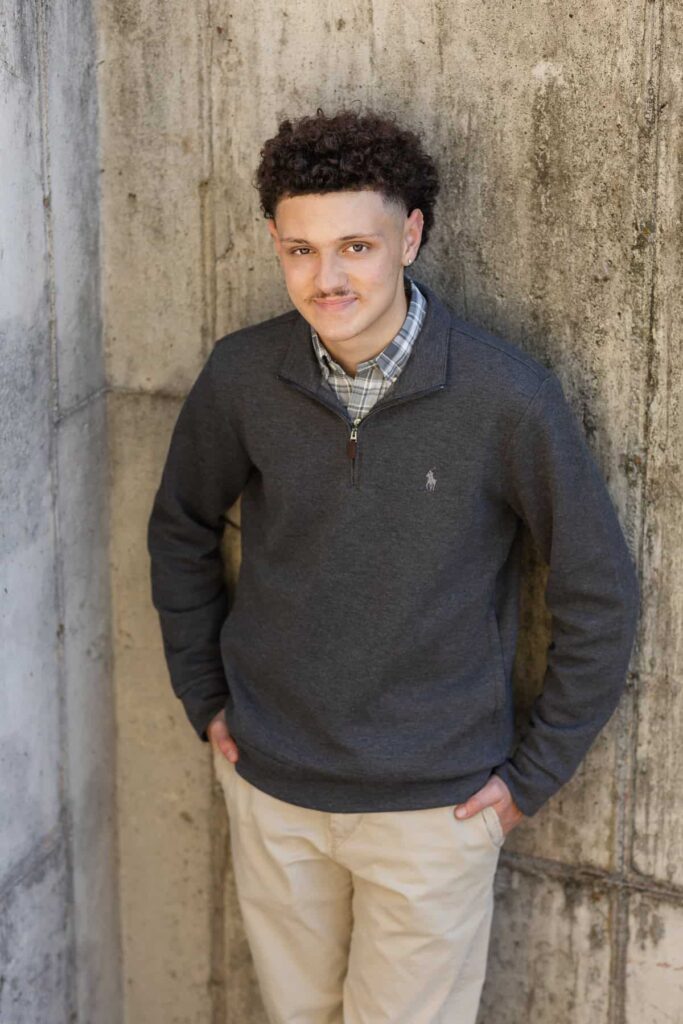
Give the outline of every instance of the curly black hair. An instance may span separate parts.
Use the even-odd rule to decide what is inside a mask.
[[[425,151],[417,134],[399,124],[393,115],[370,111],[363,113],[344,107],[328,117],[319,106],[315,115],[280,121],[276,135],[266,141],[260,152],[261,160],[252,182],[260,194],[261,209],[266,218],[273,218],[279,199],[296,195],[372,189],[382,193],[390,201],[401,203],[408,214],[418,206],[424,217],[421,248],[426,244],[434,219],[433,211],[439,188],[438,173],[434,161]]]

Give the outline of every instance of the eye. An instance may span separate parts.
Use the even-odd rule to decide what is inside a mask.
[[[360,246],[366,249],[370,248],[368,247],[370,246],[365,243],[358,242],[354,243],[351,243],[351,244],[349,248],[353,248],[355,246]]]
[[[289,251],[291,255],[295,255],[303,250],[310,251],[305,247],[300,247]]]

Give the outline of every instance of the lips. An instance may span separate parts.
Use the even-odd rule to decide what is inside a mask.
[[[328,300],[314,300],[317,307],[322,310],[329,311],[337,311],[345,309],[352,305],[356,301],[354,296],[342,299]]]

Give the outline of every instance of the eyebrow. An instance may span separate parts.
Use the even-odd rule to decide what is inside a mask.
[[[356,238],[379,238],[382,236],[378,233],[361,233],[350,234],[338,237],[335,241],[339,242],[349,240]],[[304,244],[306,245],[310,244],[306,239],[289,237],[285,237],[279,240],[282,242]]]

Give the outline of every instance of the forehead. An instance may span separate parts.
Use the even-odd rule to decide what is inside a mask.
[[[399,206],[391,202],[380,192],[373,190],[360,190],[289,196],[278,201],[275,213],[275,225],[281,241],[319,240],[338,241],[346,237],[374,233],[380,236],[385,235],[397,226],[403,214]]]

